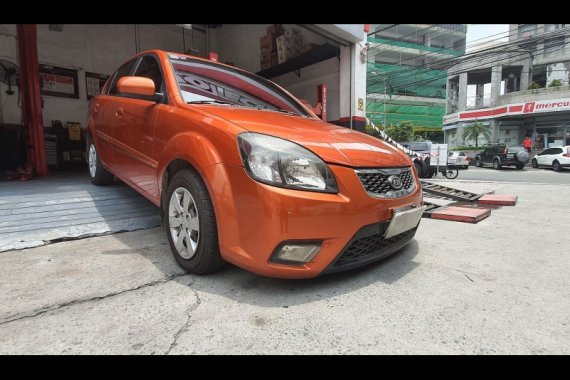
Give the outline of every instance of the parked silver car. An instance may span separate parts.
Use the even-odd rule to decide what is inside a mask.
[[[467,158],[467,154],[463,151],[449,151],[448,156],[448,166],[464,169],[468,169],[469,163],[468,159]]]

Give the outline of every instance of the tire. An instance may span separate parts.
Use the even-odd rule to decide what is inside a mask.
[[[207,189],[203,181],[195,171],[186,169],[175,174],[168,186],[164,207],[165,211],[165,227],[168,240],[175,259],[180,266],[186,271],[193,274],[204,274],[213,272],[223,267],[224,263],[219,251],[219,246],[216,219],[212,203]],[[179,223],[178,227],[173,225]]]
[[[561,171],[562,168],[560,164],[556,159],[552,164],[553,170],[557,172]]]
[[[494,159],[493,162],[493,168],[497,170],[501,169],[502,167],[499,160],[498,159]]]
[[[532,166],[533,168],[537,168],[539,167],[538,163],[536,159],[533,159],[532,162]]]
[[[112,184],[114,179],[114,175],[106,170],[103,166],[101,162],[100,158],[95,145],[91,138],[89,138],[88,141],[87,159],[90,177],[93,184],[99,186],[104,186]]]
[[[414,163],[414,167],[416,172],[418,176],[418,178],[425,178],[424,171],[423,172],[423,167],[418,163]]]
[[[524,168],[525,164],[524,164],[520,163],[522,164],[517,164],[516,167],[517,170],[522,170]]]
[[[454,168],[450,169],[448,169],[444,171],[444,176],[449,179],[455,179],[458,175],[459,172],[458,169]]]
[[[430,170],[425,177],[426,178],[433,178],[436,173]]]
[[[480,157],[476,157],[475,162],[475,166],[478,167],[482,167],[482,165]]]

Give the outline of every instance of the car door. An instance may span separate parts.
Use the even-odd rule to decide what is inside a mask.
[[[537,156],[537,161],[539,165],[549,165],[552,163],[550,162],[549,161],[549,157],[551,149],[550,148],[544,150],[540,153]]]
[[[113,135],[115,150],[116,167],[120,177],[124,180],[135,186],[151,199],[158,199],[158,193],[156,177],[158,163],[154,150],[155,129],[158,113],[165,105],[159,102],[132,96],[124,95],[117,104],[114,115],[113,130]],[[156,56],[150,54],[141,57],[134,71],[134,76],[148,77],[154,81],[156,92],[164,94],[164,83],[163,76],[159,61]]]
[[[116,81],[126,75],[131,75],[134,70],[137,60],[134,59],[121,66],[113,75],[111,80],[102,93],[94,98],[90,107],[90,115],[93,121],[95,127],[93,136],[99,156],[105,167],[110,168],[113,172],[115,169],[115,159],[111,136],[112,136],[112,127],[116,105],[115,102],[117,100],[116,93]]]
[[[563,149],[561,148],[550,148],[551,152],[549,152],[549,158],[548,156],[549,165],[552,165],[553,161],[557,159],[563,153]]]
[[[495,154],[498,150],[496,146],[494,146],[488,148],[481,153],[481,162],[487,164],[492,162],[492,158],[493,158]]]

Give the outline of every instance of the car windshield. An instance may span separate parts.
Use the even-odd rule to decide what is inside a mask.
[[[204,104],[229,105],[255,109],[282,112],[307,117],[311,117],[297,101],[273,83],[252,73],[210,62],[196,59],[184,55],[174,54],[169,54],[169,59],[172,65],[180,92],[185,102],[192,104]]]
[[[512,153],[516,153],[521,152],[526,150],[523,147],[519,146],[509,146],[508,149],[508,151]]]

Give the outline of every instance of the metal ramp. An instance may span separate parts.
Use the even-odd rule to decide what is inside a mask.
[[[463,201],[472,202],[476,201],[483,196],[487,194],[491,194],[492,192],[482,194],[474,193],[445,186],[426,181],[420,181],[422,186],[422,190],[430,195],[430,197],[437,198],[450,199],[458,201]]]
[[[474,193],[425,181],[421,181],[422,188],[424,195],[424,200],[423,204],[427,206],[422,217],[427,218],[442,220],[470,223],[476,223],[490,216],[492,209],[499,208],[499,206],[514,206],[517,201],[517,196],[501,195],[493,195],[493,192],[483,193]]]

